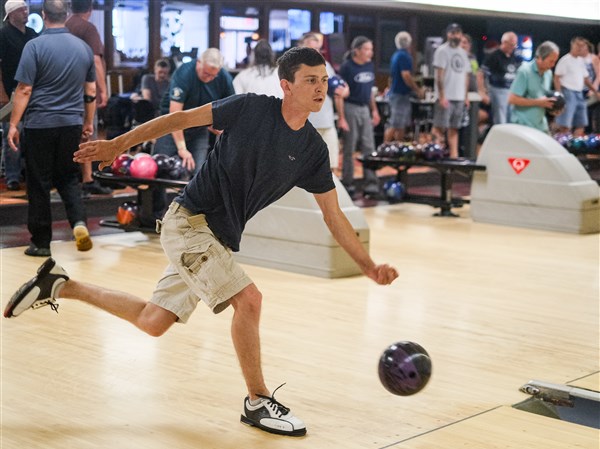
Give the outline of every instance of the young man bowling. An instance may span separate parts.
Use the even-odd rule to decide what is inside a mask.
[[[233,258],[231,252],[237,251],[246,222],[255,214],[297,186],[313,194],[334,237],[356,262],[366,276],[383,285],[390,284],[398,275],[395,269],[385,264],[377,265],[362,246],[348,220],[340,209],[329,165],[327,146],[306,118],[320,109],[327,94],[327,77],[324,58],[311,48],[293,48],[280,57],[278,71],[284,99],[250,94],[233,96],[198,108],[162,116],[110,141],[96,141],[83,144],[74,157],[77,162],[97,160],[107,167],[117,156],[136,144],[188,127],[212,125],[223,132],[206,162],[171,205],[161,224],[161,243],[170,262],[149,301],[135,296],[74,280],[51,258],[38,269],[38,274],[13,295],[4,313],[5,317],[14,317],[29,309],[47,305],[57,308],[56,298],[75,299],[89,303],[130,322],[150,335],[161,336],[176,322],[186,322],[201,299],[215,314],[231,305],[234,310],[231,330],[232,338],[248,390],[241,421],[269,432],[298,437],[306,433],[306,425],[287,408],[275,399],[265,384],[260,360],[259,327],[262,293]]]

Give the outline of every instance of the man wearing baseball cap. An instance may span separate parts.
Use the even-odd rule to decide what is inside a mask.
[[[29,9],[27,3],[22,0],[7,0],[4,6],[5,13],[4,20],[5,24],[0,30],[0,108],[8,103],[17,83],[14,79],[24,46],[30,40],[36,37],[37,33],[33,29],[25,26],[28,20]],[[15,151],[10,148],[6,139],[8,132],[8,117],[2,123],[3,132],[2,143],[2,158],[8,190],[16,191],[20,189],[21,163],[21,157],[20,150]]]
[[[435,69],[435,91],[437,99],[434,108],[433,128],[432,132],[440,141],[444,141],[444,133],[448,132],[446,141],[451,158],[458,158],[458,131],[461,127],[465,110],[468,106],[468,100],[467,96],[469,79],[471,68],[467,53],[460,46],[462,35],[462,27],[456,23],[451,23],[446,29],[447,41],[438,47],[434,53],[433,62]]]

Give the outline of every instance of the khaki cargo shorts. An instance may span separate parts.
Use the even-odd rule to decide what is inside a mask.
[[[162,220],[157,223],[157,229],[161,233],[160,241],[170,262],[158,283],[150,302],[176,314],[179,322],[186,323],[201,299],[215,313],[219,313],[228,307],[230,298],[253,282],[233,258],[231,250],[220,243],[208,226],[204,215],[194,215],[178,203],[173,202]]]

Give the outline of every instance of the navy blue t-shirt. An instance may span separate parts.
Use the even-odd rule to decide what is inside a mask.
[[[371,100],[372,91],[375,81],[374,63],[370,62],[362,65],[357,64],[352,59],[348,59],[341,64],[339,74],[348,84],[350,91],[350,95],[344,100],[350,103],[361,105],[369,105]]]
[[[392,80],[391,93],[405,95],[410,93],[412,89],[406,84],[402,76],[402,71],[407,71],[412,72],[412,68],[413,68],[411,55],[404,49],[400,49],[393,54],[391,60],[391,74]]]
[[[247,94],[234,96],[213,102],[213,127],[223,131],[206,161],[194,177],[186,186],[176,201],[195,214],[205,214],[209,227],[222,243],[235,251],[239,251],[239,243],[247,221],[259,211],[280,198],[295,186],[302,188],[311,193],[326,193],[334,188],[327,147],[321,137],[308,121],[299,131],[293,131],[286,123],[281,112],[282,100],[262,95]]]

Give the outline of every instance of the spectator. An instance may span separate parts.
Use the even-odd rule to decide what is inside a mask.
[[[513,106],[510,117],[510,122],[535,128],[543,132],[549,133],[548,123],[546,117],[546,109],[552,108],[555,101],[547,96],[551,89],[552,79],[552,69],[558,60],[559,54],[559,47],[551,41],[545,41],[537,47],[534,60],[530,62],[521,64],[510,89],[509,104]]]
[[[458,130],[462,127],[465,110],[469,108],[468,91],[469,75],[471,71],[471,66],[467,54],[460,46],[462,35],[462,29],[459,24],[453,23],[446,28],[447,41],[436,49],[434,53],[433,63],[435,70],[435,90],[437,98],[434,108],[433,128],[432,132],[438,141],[446,141],[451,158],[458,158]],[[447,139],[443,138],[446,131]]]
[[[331,168],[335,170],[339,169],[339,140],[335,120],[334,101],[335,107],[340,112],[344,107],[344,98],[347,98],[350,92],[347,84],[336,88],[334,92],[329,92],[325,98],[323,106],[319,112],[311,112],[308,119],[323,139],[328,147],[330,164]],[[313,48],[320,52],[322,47],[322,35],[312,32],[303,35],[298,44],[301,47],[306,47]],[[327,74],[330,78],[336,75],[335,71],[329,62],[325,60]]]
[[[141,95],[142,99],[150,102],[155,110],[155,116],[158,116],[160,111],[160,104],[163,97],[169,86],[170,80],[170,65],[167,59],[160,59],[155,62],[153,70],[153,74],[144,74],[141,81]]]
[[[477,73],[477,82],[478,90],[484,104],[491,106],[492,120],[494,124],[509,123],[510,110],[508,102],[510,91],[510,87],[515,78],[520,62],[515,53],[518,41],[517,35],[513,32],[505,32],[502,36],[500,46],[494,51],[486,57],[480,69]]]
[[[283,92],[281,88],[276,66],[274,54],[270,45],[267,40],[261,39],[257,43],[250,55],[250,66],[239,72],[237,76],[233,79],[233,86],[237,94],[252,92],[250,93],[262,94],[279,98],[283,98]]]
[[[373,128],[379,124],[380,118],[373,91],[375,80],[374,65],[372,61],[373,53],[373,42],[365,36],[359,36],[353,39],[350,52],[340,68],[340,75],[349,84],[350,94],[345,100],[343,111],[338,111],[339,115],[338,125],[344,132],[343,158],[342,165],[342,183],[351,195],[355,193],[354,180],[354,152],[360,150],[363,155],[370,155],[375,149],[375,142]],[[379,182],[374,170],[364,169],[364,181],[363,190],[366,195],[379,195]]]
[[[36,37],[37,33],[33,29],[26,26],[28,19],[29,9],[25,1],[19,0],[8,0],[4,6],[6,13],[4,18],[5,24],[0,30],[0,107],[5,106],[9,101],[18,83],[14,78],[24,46],[30,40]],[[11,149],[7,141],[9,126],[8,119],[3,119],[2,126],[2,161],[5,173],[7,189],[13,191],[19,190],[22,170],[21,163],[21,152],[19,148],[15,150]]]
[[[25,45],[15,78],[18,82],[14,98],[8,140],[13,149],[20,141],[17,124],[24,117],[23,140],[27,173],[28,209],[28,228],[31,234],[31,244],[25,251],[25,255],[47,257],[51,255],[50,244],[52,237],[52,220],[50,202],[50,190],[55,186],[64,203],[68,219],[72,228],[78,251],[87,251],[93,247],[86,224],[86,214],[79,181],[79,165],[72,161],[83,135],[87,139],[93,132],[93,120],[96,104],[96,87],[94,59],[91,49],[81,40],[72,35],[65,26],[68,7],[65,0],[44,0],[43,11],[45,31],[37,38],[30,41]]]
[[[395,37],[395,43],[397,50],[392,56],[391,61],[391,80],[392,82],[389,97],[390,111],[391,113],[388,127],[385,131],[384,136],[384,142],[396,141],[400,141],[404,139],[406,127],[410,125],[412,121],[412,105],[410,101],[410,95],[412,91],[420,98],[424,98],[424,92],[422,88],[417,85],[412,75],[413,67],[413,62],[412,57],[409,51],[412,43],[412,37],[407,31],[400,31]]]
[[[69,17],[65,24],[67,29],[74,35],[84,41],[93,50],[96,75],[96,89],[97,101],[96,105],[98,109],[106,107],[108,99],[107,95],[104,56],[104,47],[98,31],[94,25],[89,21],[92,11],[92,0],[71,0],[71,6],[73,14]],[[82,174],[83,190],[84,194],[111,194],[112,188],[101,186],[93,177],[93,167],[91,163],[86,163],[81,166]],[[94,117],[94,133],[88,138],[97,139],[97,114]]]
[[[215,48],[209,48],[201,54],[197,60],[182,64],[172,76],[168,93],[161,100],[161,114],[165,114],[195,108],[219,99],[225,98],[235,93],[229,73],[223,69],[223,58],[219,50]],[[193,172],[198,170],[207,157],[209,148],[209,141],[208,132],[219,133],[210,127],[201,126],[174,132],[170,135],[158,138],[153,153],[163,153],[170,156],[179,155],[185,168]]]
[[[585,64],[588,75],[593,86],[598,91],[600,87],[600,59],[597,55],[593,53],[593,47],[592,43],[588,40],[584,38],[585,45],[582,49],[582,58]],[[587,86],[584,89],[585,96],[592,96],[593,92],[588,89]]]
[[[575,136],[583,136],[585,128],[588,124],[587,105],[586,98],[583,91],[585,86],[598,97],[598,91],[594,88],[583,58],[588,46],[582,37],[575,37],[571,40],[570,47],[570,52],[560,58],[556,66],[554,77],[554,89],[562,93],[565,99],[565,107],[562,113],[556,117],[556,123],[559,127],[561,133],[571,132],[572,129]]]

